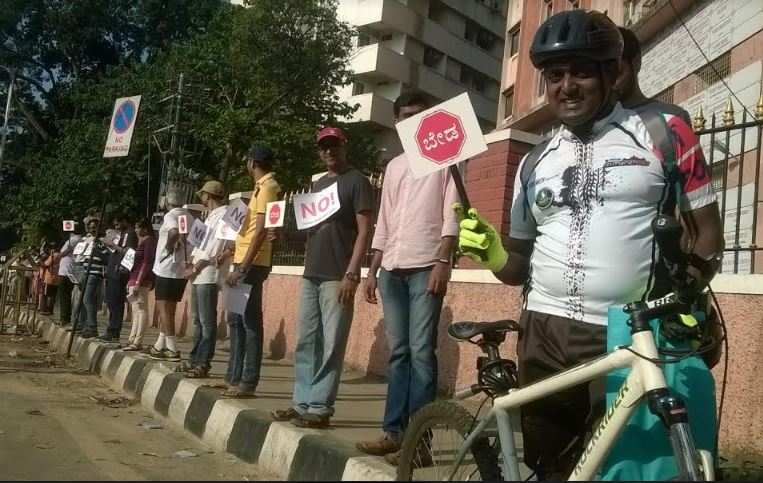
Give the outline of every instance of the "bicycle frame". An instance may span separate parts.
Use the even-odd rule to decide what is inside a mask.
[[[624,348],[618,347],[612,352],[544,379],[526,387],[510,390],[508,394],[496,398],[489,414],[474,429],[458,452],[454,467],[458,468],[473,442],[495,418],[501,445],[505,477],[509,480],[519,481],[519,470],[509,412],[526,404],[564,390],[604,376],[614,369],[631,368],[630,373],[591,438],[580,459],[570,475],[569,481],[593,480],[596,473],[636,408],[648,391],[667,387],[664,375],[659,366],[638,356]],[[643,356],[657,360],[658,354],[652,331],[634,333],[631,348]]]

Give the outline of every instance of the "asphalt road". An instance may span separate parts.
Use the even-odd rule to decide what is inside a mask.
[[[191,436],[155,419],[137,403],[126,399],[103,384],[98,377],[82,371],[56,354],[51,354],[40,338],[0,335],[0,480],[272,480],[273,476],[230,455],[214,453]]]

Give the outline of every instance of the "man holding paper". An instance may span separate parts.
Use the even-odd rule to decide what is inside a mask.
[[[113,219],[115,236],[111,239],[105,238],[104,243],[110,250],[109,260],[106,270],[106,300],[109,311],[109,321],[106,333],[99,339],[105,342],[119,342],[122,327],[127,291],[127,284],[130,271],[121,266],[122,258],[128,249],[135,249],[137,245],[137,236],[134,231],[130,229],[130,225],[126,216],[118,213]]]
[[[325,197],[323,205],[327,211],[332,203],[337,202],[336,211],[309,229],[304,272],[302,283],[298,327],[298,339],[295,351],[295,384],[292,408],[272,412],[274,419],[281,421],[290,421],[298,427],[327,428],[333,414],[353,312],[355,293],[359,283],[362,258],[365,253],[372,220],[374,205],[370,183],[362,173],[348,164],[347,157],[347,139],[342,129],[327,126],[319,131],[317,138],[319,156],[329,172],[313,184],[312,193],[336,192],[335,198]],[[321,201],[316,201],[316,208],[321,210]],[[295,201],[298,211],[300,202]]]
[[[225,380],[230,388],[223,393],[224,397],[239,398],[252,397],[259,382],[263,348],[263,336],[262,291],[264,282],[270,273],[272,260],[272,243],[266,239],[265,216],[267,204],[277,200],[280,195],[281,189],[273,174],[274,156],[272,150],[266,146],[254,145],[245,156],[248,172],[254,183],[254,190],[245,219],[235,243],[234,262],[233,268],[226,281],[232,291],[237,291],[247,299],[243,315],[240,308],[227,305],[230,340],[230,358]]]
[[[194,315],[194,344],[190,354],[190,369],[186,375],[195,378],[207,377],[215,351],[217,332],[217,307],[220,276],[226,272],[217,263],[217,255],[221,253],[227,242],[214,236],[216,229],[226,212],[226,206],[222,204],[225,196],[224,186],[221,182],[212,180],[205,183],[201,189],[196,193],[209,212],[204,223],[206,234],[201,243],[194,248],[192,256],[193,266],[189,279],[192,280],[192,302],[195,306]]]

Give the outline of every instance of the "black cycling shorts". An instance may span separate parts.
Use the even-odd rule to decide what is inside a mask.
[[[181,302],[185,288],[187,283],[187,279],[178,279],[156,276],[155,281],[155,299],[158,301],[164,301]]]

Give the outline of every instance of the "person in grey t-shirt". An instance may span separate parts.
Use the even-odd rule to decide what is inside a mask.
[[[353,312],[355,293],[359,283],[362,258],[366,248],[372,222],[373,202],[371,185],[364,175],[348,164],[347,157],[347,139],[342,129],[327,127],[319,131],[317,138],[319,155],[329,172],[313,184],[312,192],[318,192],[336,183],[340,205],[339,210],[324,221],[309,230],[304,275],[302,282],[298,323],[298,339],[295,352],[295,384],[292,408],[274,411],[271,416],[280,421],[290,420],[297,427],[326,428],[333,414]],[[322,354],[322,358],[316,361],[316,354]]]

